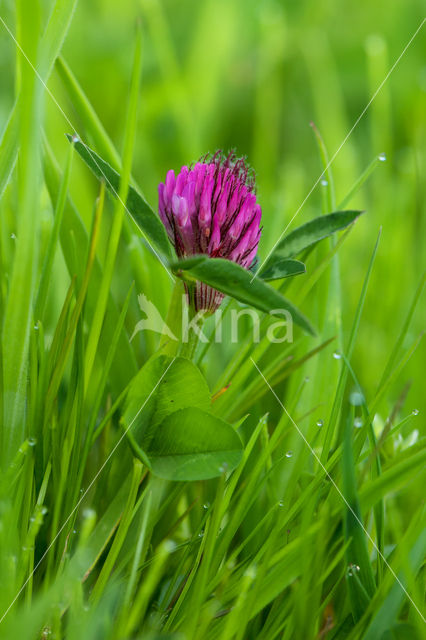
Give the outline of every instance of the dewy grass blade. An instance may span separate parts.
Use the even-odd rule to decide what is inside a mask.
[[[124,204],[127,200],[133,155],[133,150],[136,133],[138,98],[142,60],[142,51],[141,32],[139,28],[137,35],[132,75],[128,111],[126,122],[123,158],[123,169],[120,180],[120,184],[107,248],[103,274],[97,302],[88,337],[85,356],[85,374],[86,386],[90,379],[106,310],[116,258],[120,240],[125,210]]]
[[[103,210],[104,203],[105,187],[104,183],[101,183],[101,188],[95,212],[92,229],[91,240],[89,246],[86,266],[80,290],[78,294],[75,306],[72,312],[69,324],[62,348],[46,395],[45,422],[50,418],[50,413],[52,409],[67,361],[69,353],[87,292],[93,265],[95,260],[96,250],[100,228],[100,222]]]
[[[349,204],[352,199],[370,176],[377,167],[377,166],[383,162],[383,154],[379,154],[381,155],[376,156],[363,172],[350,189],[349,191],[343,199],[338,205],[338,209],[343,209]]]
[[[41,41],[42,47],[40,58],[40,74],[45,80],[49,77],[55,61],[58,57],[70,26],[77,3],[77,0],[55,0]]]
[[[345,540],[351,543],[347,550],[347,563],[349,567],[347,578],[353,617],[357,620],[361,617],[376,588],[367,547],[367,543],[357,492],[357,483],[355,469],[355,462],[352,449],[352,431],[353,417],[349,411],[346,421],[346,426],[343,444],[342,469],[343,481],[343,493],[346,505],[344,520]],[[359,583],[351,578],[359,576]],[[367,593],[365,601],[363,592]]]
[[[319,456],[311,446],[297,424],[293,419],[288,411],[253,359],[253,364],[268,386],[288,418],[304,441],[321,468],[325,473],[335,489],[344,502],[354,519],[361,526],[363,526],[361,520],[353,506],[346,498],[341,491],[330,473],[322,462]],[[424,618],[418,606],[413,600],[398,577],[394,570],[385,557],[382,554],[382,559],[387,568],[420,616]],[[364,528],[365,535],[375,548],[378,553],[380,552],[372,537],[366,528]],[[374,483],[382,487],[385,478],[388,474],[384,473]],[[391,474],[391,479],[395,479],[395,476],[399,481],[398,473]],[[360,498],[365,505],[368,500],[364,500],[361,493]],[[423,446],[422,460],[426,451]],[[377,241],[376,243],[375,250],[377,249]]]
[[[61,48],[70,24],[77,0],[56,0],[51,12],[44,34],[41,40],[40,65],[40,78],[46,83],[55,60]],[[18,150],[18,101],[12,109],[0,143],[0,198],[3,193],[15,164]],[[13,38],[13,35],[0,15],[0,21]]]
[[[137,190],[130,186],[128,190],[128,195],[125,207],[127,212],[134,223],[138,227],[149,246],[166,270],[167,268],[163,256],[171,258],[171,247],[166,233],[165,228],[160,219]],[[70,142],[74,141],[76,150],[97,178],[105,181],[107,187],[114,197],[118,198],[120,189],[120,175],[107,163],[91,149],[79,140],[73,140],[73,136],[67,134],[67,137]],[[159,255],[151,243],[160,251]]]
[[[57,247],[62,220],[67,198],[67,192],[69,184],[74,147],[71,145],[69,151],[66,165],[62,180],[54,214],[54,220],[47,250],[44,259],[41,277],[34,312],[35,320],[43,319],[45,306],[47,297],[49,280],[52,276],[51,272]]]
[[[323,464],[327,459],[330,452],[331,444],[335,431],[341,409],[343,396],[347,380],[347,370],[345,367],[341,372],[330,416],[325,433],[322,450],[321,461]],[[359,300],[351,331],[345,353],[347,359],[350,362],[358,331],[362,312],[373,265],[376,255],[381,234],[380,229],[372,254],[365,278],[363,284]],[[340,437],[337,442],[340,443]]]
[[[385,382],[389,377],[395,366],[399,354],[413,317],[415,311],[423,290],[426,280],[426,270],[422,276],[419,283],[410,306],[404,323],[385,368],[376,393],[379,394]]]
[[[78,269],[77,274],[85,263],[89,238],[84,224],[79,214],[71,200],[67,197],[60,233],[60,243],[70,277],[74,277],[73,264],[73,248],[77,250],[76,261]],[[111,380],[119,389],[127,382],[136,371],[136,361],[134,351],[129,343],[127,334],[123,331],[120,338],[118,347],[122,357],[115,359],[114,367],[111,373]],[[52,204],[58,201],[61,180],[59,168],[49,146],[45,143],[43,162],[45,181]],[[110,294],[103,330],[105,341],[101,341],[100,350],[103,358],[105,357],[117,325],[119,314],[114,298]],[[88,291],[86,302],[86,314],[90,317],[94,314],[97,302],[97,295],[101,285],[102,277],[102,268],[97,258],[92,267],[91,286]],[[71,240],[70,229],[72,229],[75,240],[74,246]]]
[[[10,178],[16,163],[19,134],[18,110],[19,108],[17,103],[15,103],[5,127],[0,143],[0,198],[1,198]]]
[[[106,586],[110,574],[116,561],[121,548],[124,543],[126,535],[132,521],[133,517],[132,513],[143,471],[143,464],[134,458],[132,481],[126,505],[124,509],[118,529],[99,576],[93,589],[91,595],[91,601],[94,603],[98,602]]]
[[[56,69],[70,98],[70,99],[90,137],[101,154],[116,170],[120,170],[122,165],[120,156],[113,144],[99,118],[95,111],[71,70],[61,55],[56,60]]]
[[[327,211],[333,211],[336,207],[336,202],[334,182],[328,154],[324,141],[318,129],[312,121],[311,126],[314,132],[318,147],[323,168],[323,178],[322,182],[326,189],[326,195]]]
[[[4,424],[9,425],[2,438],[2,459],[5,464],[12,459],[24,439],[25,429],[25,413],[27,381],[26,376],[30,325],[32,317],[32,304],[38,252],[39,215],[35,210],[38,204],[40,195],[40,169],[38,153],[41,120],[42,116],[40,86],[25,59],[21,67],[21,89],[19,101],[20,117],[19,143],[20,147],[19,168],[19,217],[17,225],[17,234],[16,250],[5,312],[2,335]],[[17,4],[17,27],[28,55],[36,63],[38,44],[38,27],[40,18],[37,2],[29,5],[23,0]],[[19,50],[16,55],[21,59],[21,54]]]

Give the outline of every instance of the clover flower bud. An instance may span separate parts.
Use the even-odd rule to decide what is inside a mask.
[[[164,183],[159,183],[159,216],[175,249],[178,258],[201,254],[228,259],[249,270],[254,262],[261,233],[261,208],[256,199],[254,176],[246,164],[244,158],[237,158],[233,151],[226,156],[217,151],[213,156],[207,155],[191,167],[183,166],[176,178],[173,169],[168,172]],[[224,295],[201,282],[197,282],[195,287],[194,302],[196,311],[214,312],[220,305]]]

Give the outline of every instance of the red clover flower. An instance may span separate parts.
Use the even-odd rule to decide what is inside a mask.
[[[179,258],[201,254],[228,259],[237,263],[247,269],[251,267],[255,258],[260,237],[261,206],[256,202],[255,183],[254,176],[246,164],[244,158],[237,158],[232,150],[226,157],[219,151],[212,156],[208,155],[190,167],[183,166],[176,178],[173,170],[168,171],[165,182],[159,184],[159,214]],[[203,283],[196,282],[194,297],[195,310],[213,312],[221,305],[224,295]]]

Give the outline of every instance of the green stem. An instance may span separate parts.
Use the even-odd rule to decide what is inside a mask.
[[[180,355],[191,360],[194,358],[195,353],[199,340],[199,331],[201,331],[204,320],[203,314],[200,314],[195,323],[198,330],[195,329],[190,326],[197,315],[194,298],[195,290],[195,285],[191,284],[192,285],[187,284],[188,300],[188,330],[184,332],[182,327]]]
[[[169,306],[165,323],[169,330],[176,336],[176,341],[164,332],[161,337],[159,345],[159,349],[162,349],[165,354],[171,357],[176,356],[180,343],[182,331],[182,301],[184,292],[182,280],[176,279],[171,295]]]

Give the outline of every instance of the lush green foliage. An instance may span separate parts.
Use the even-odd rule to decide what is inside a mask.
[[[408,13],[395,1],[385,6],[298,3],[228,1],[141,2],[142,26],[134,32],[135,3],[78,3],[74,0],[15,1],[1,6],[0,72],[4,89],[0,97],[0,413],[1,465],[0,494],[0,638],[141,639],[412,639],[424,637],[423,601],[426,540],[423,499],[426,453],[424,434],[424,253],[425,86],[421,31],[338,155],[334,154],[422,19],[421,3],[412,2]],[[177,262],[156,213],[156,186],[169,168],[193,161],[212,148],[232,146],[247,154],[256,171],[264,227],[257,271],[248,272],[222,259],[195,258]],[[199,278],[228,295],[223,314],[208,318],[202,329],[212,340],[181,344],[182,292]],[[145,300],[152,301],[177,339],[137,327]],[[273,313],[279,308],[291,311],[295,322],[293,342],[270,339],[280,335]],[[260,310],[259,340],[254,331],[247,307]],[[231,322],[239,312],[237,340]],[[6,27],[18,38],[24,58]],[[370,35],[379,23],[384,35]]]

